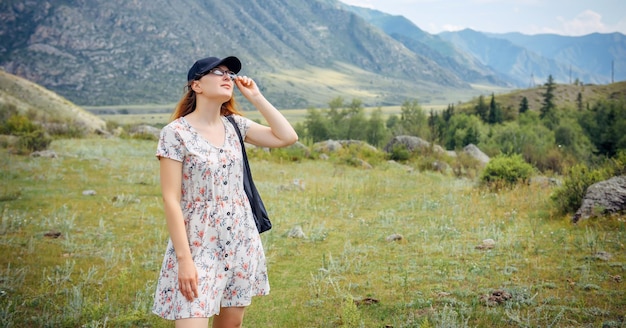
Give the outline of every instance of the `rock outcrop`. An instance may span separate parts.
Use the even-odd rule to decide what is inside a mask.
[[[619,176],[603,181],[594,184],[588,187],[581,206],[572,218],[573,223],[595,216],[621,212],[626,210],[626,175]]]

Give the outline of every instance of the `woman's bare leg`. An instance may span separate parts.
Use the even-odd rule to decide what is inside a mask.
[[[175,328],[208,328],[208,324],[209,320],[208,318],[190,318],[186,319],[179,319],[175,321]]]
[[[213,328],[237,328],[242,327],[243,317],[244,317],[245,307],[222,307],[220,310],[220,314],[213,317]]]

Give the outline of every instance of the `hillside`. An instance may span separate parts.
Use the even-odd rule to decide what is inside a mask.
[[[504,34],[487,34],[469,29],[460,31],[439,33],[439,36],[475,57],[482,63],[507,76],[511,79],[517,81],[517,85],[526,87],[540,81],[545,81],[550,74],[559,83],[571,83],[576,80],[586,83],[603,84],[611,82],[611,60],[617,61],[616,81],[626,80],[626,66],[624,53],[626,48],[626,37],[618,33],[608,34],[594,34],[578,37],[573,37],[554,35],[542,35],[526,36],[518,33]]]
[[[5,72],[0,69],[0,111],[4,108],[13,107],[19,111],[35,117],[35,121],[43,125],[58,123],[68,124],[69,123],[81,128],[88,132],[93,132],[105,130],[106,123],[98,117],[90,113],[55,93],[41,86],[20,77]]]
[[[557,108],[567,108],[572,109],[577,107],[577,102],[578,94],[581,94],[584,107],[590,106],[601,100],[611,99],[626,100],[626,81],[603,85],[585,85],[563,84],[556,84],[554,92],[554,102]],[[530,110],[540,110],[544,98],[545,88],[542,84],[533,88],[521,89],[502,94],[495,94],[496,102],[503,108],[507,108],[518,109],[523,98],[527,98]],[[470,108],[477,104],[477,98],[470,101],[460,104],[458,108]],[[487,103],[491,98],[491,94],[483,94]]]
[[[465,81],[472,83],[491,84],[505,86],[512,84],[506,78],[496,71],[481,62],[475,57],[466,52],[461,51],[451,43],[438,36],[427,33],[403,16],[396,16],[375,10],[354,6],[344,5],[344,8],[357,14],[367,21],[371,24],[379,28],[399,42],[405,45],[408,49],[432,59],[438,65],[448,68]]]
[[[593,76],[596,80],[582,81],[594,83],[605,83],[626,80],[626,48],[626,36],[620,33],[613,33],[605,34],[595,33],[578,37],[573,37],[545,34],[530,36],[518,33],[508,33],[504,34],[491,34],[492,37],[507,40],[516,45],[545,57],[554,59],[561,63],[571,64],[583,70],[597,72]]]

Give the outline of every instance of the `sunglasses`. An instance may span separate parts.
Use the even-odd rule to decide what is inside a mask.
[[[225,75],[228,75],[231,80],[234,80],[237,76],[234,72],[227,70],[223,70],[219,68],[214,68],[207,72],[206,74],[211,74],[222,77]]]

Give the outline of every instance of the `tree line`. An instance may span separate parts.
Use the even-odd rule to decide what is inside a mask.
[[[356,98],[349,102],[340,97],[331,100],[327,109],[308,108],[304,122],[296,123],[296,129],[302,139],[314,142],[329,140],[361,140],[377,147],[383,147],[393,136],[404,135],[416,136],[451,150],[457,150],[473,143],[489,156],[506,155],[521,155],[526,161],[542,171],[562,173],[564,169],[581,162],[589,164],[615,156],[619,151],[626,151],[626,112],[624,99],[605,99],[585,106],[580,92],[573,107],[567,105],[559,106],[555,101],[556,84],[550,75],[542,88],[540,108],[531,108],[526,97],[521,100],[517,108],[503,107],[492,93],[490,100],[480,95],[475,105],[458,108],[451,104],[441,111],[425,111],[416,100],[407,100],[402,104],[400,114],[393,114],[385,118],[381,108],[375,109],[367,116],[362,102]]]

